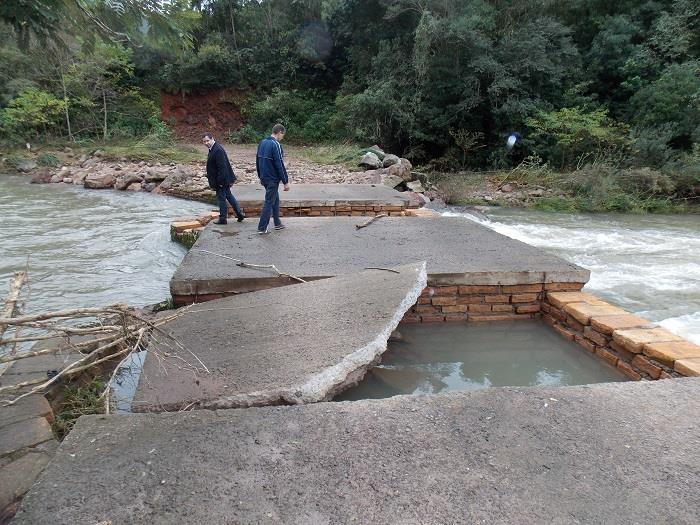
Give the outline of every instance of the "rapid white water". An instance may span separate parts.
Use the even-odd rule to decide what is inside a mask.
[[[504,235],[544,249],[567,260],[591,270],[591,279],[584,289],[629,311],[658,323],[669,330],[700,345],[700,215],[559,214],[526,210],[492,208],[485,215],[462,208],[451,208],[445,215],[459,215],[480,223]]]

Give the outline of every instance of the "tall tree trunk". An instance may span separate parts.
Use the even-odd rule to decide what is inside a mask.
[[[103,108],[104,115],[103,126],[103,139],[106,143],[107,139],[108,130],[107,125],[107,110],[106,93],[104,87],[102,88]]]
[[[240,57],[238,53],[237,39],[236,34],[235,22],[234,17],[234,11],[233,0],[229,0],[229,8],[230,18],[234,48],[236,52],[236,58],[239,71],[240,73]]]
[[[67,91],[63,69],[63,65],[61,63],[60,68],[61,82],[63,91],[65,106],[65,116],[69,140],[74,143],[74,138],[73,138],[70,119],[68,105],[68,100]]]

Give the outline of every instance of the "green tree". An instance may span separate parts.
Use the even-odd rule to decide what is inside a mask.
[[[51,131],[58,127],[65,108],[65,101],[59,99],[49,93],[36,89],[28,89],[20,94],[9,103],[8,107],[2,110],[1,117],[3,127],[10,133],[22,137],[37,136],[42,133],[46,139]]]

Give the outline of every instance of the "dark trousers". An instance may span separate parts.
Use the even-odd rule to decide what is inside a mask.
[[[280,214],[279,216],[280,201],[278,188],[279,184],[279,181],[276,182],[262,182],[262,183],[266,190],[265,195],[265,201],[261,213],[258,228],[259,231],[263,231],[267,229],[271,215],[275,225],[281,225]]]
[[[220,216],[220,221],[226,221],[227,219],[228,211],[227,202],[231,204],[237,217],[239,218],[243,217],[243,213],[239,205],[233,195],[229,186],[225,186],[217,188],[216,193],[219,206]]]

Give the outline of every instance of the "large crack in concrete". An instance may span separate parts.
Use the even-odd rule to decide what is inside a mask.
[[[147,358],[133,404],[133,411],[178,411],[185,407],[215,409],[288,404],[304,404],[327,400],[361,380],[369,368],[378,362],[386,349],[389,336],[421,294],[427,283],[426,262],[421,262],[389,269],[368,271],[304,284],[241,295],[197,305],[185,316],[166,325],[169,332],[202,360],[212,373],[208,374],[181,366],[180,359],[188,357],[184,352],[174,355],[172,349],[155,346]]]

